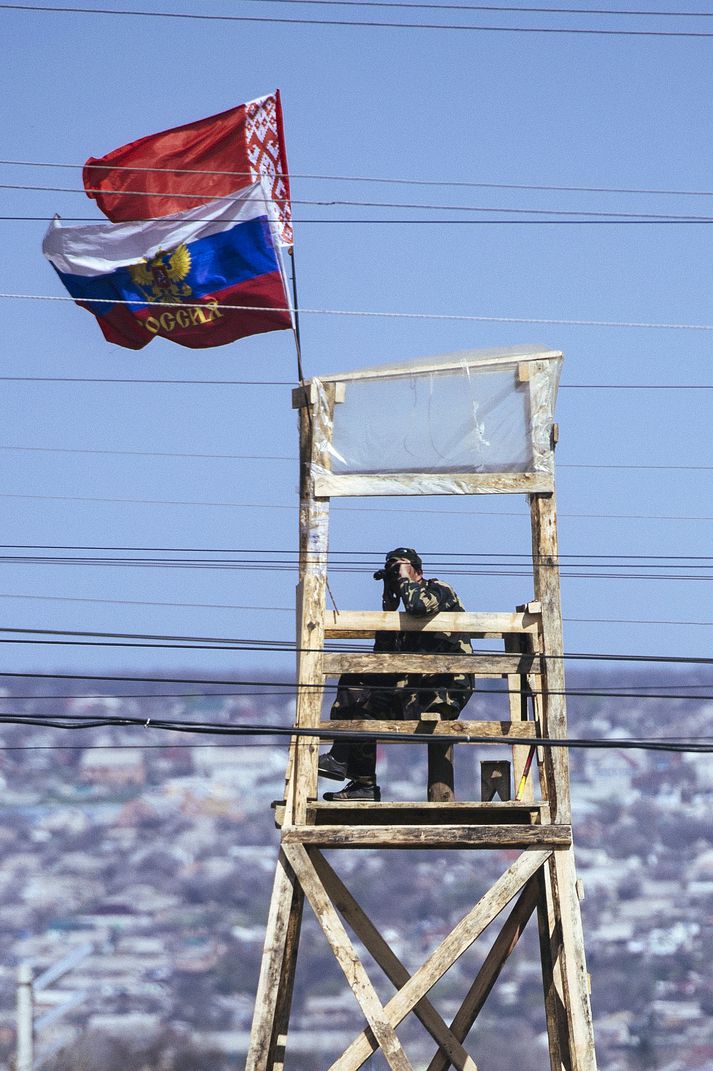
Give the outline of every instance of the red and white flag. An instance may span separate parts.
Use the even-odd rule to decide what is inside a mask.
[[[113,223],[152,219],[183,212],[221,197],[226,197],[262,179],[276,205],[278,241],[285,246],[293,245],[293,236],[288,169],[285,151],[280,94],[272,93],[213,116],[144,137],[114,150],[99,158],[90,157],[84,166],[83,177],[85,191]]]

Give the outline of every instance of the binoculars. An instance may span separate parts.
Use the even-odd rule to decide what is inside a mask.
[[[386,567],[373,573],[373,578],[376,580],[380,580],[393,581],[398,578],[400,567],[400,562],[394,560],[387,563]]]

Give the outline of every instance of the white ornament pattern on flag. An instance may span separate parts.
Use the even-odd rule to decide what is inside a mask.
[[[246,106],[246,119],[245,132],[247,153],[254,179],[263,179],[267,182],[279,216],[278,230],[283,243],[288,246],[293,245],[293,235],[291,207],[288,194],[288,187],[283,177],[286,172],[285,162],[282,156],[277,117],[276,99],[273,94],[250,102]]]

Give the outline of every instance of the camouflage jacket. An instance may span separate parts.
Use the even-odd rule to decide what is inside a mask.
[[[447,583],[436,578],[418,581],[400,578],[397,590],[384,594],[383,609],[396,610],[400,601],[406,613],[421,616],[442,612],[466,612],[453,588]],[[461,634],[442,632],[418,632],[376,633],[374,650],[378,652],[391,651],[472,654],[472,647],[469,639]]]

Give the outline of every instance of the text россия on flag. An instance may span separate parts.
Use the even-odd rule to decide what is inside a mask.
[[[127,348],[142,349],[156,334],[189,348],[202,348],[226,344],[244,336],[293,327],[282,264],[277,242],[274,206],[261,183],[255,183],[234,195],[160,220],[65,227],[58,218],[52,221],[43,241],[43,251],[78,304],[95,314],[106,340]]]
[[[293,243],[289,182],[279,90],[219,114],[141,138],[99,157],[90,157],[84,166],[83,177],[85,191],[112,222],[144,220],[181,212],[234,192],[261,179],[277,208],[277,233],[279,244],[290,247]]]

